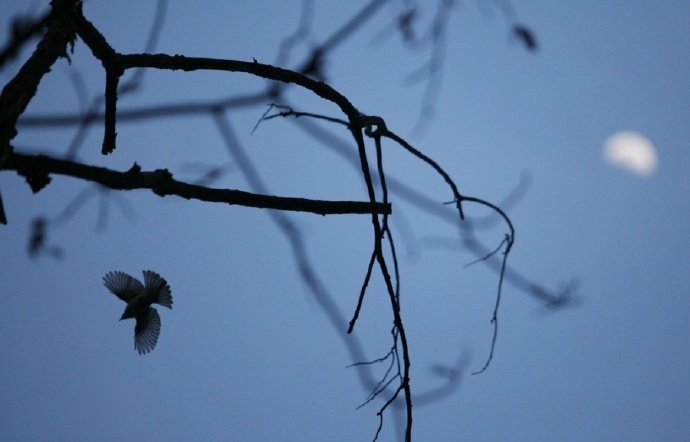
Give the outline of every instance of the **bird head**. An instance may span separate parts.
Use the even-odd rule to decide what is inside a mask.
[[[125,309],[120,319],[121,320],[123,320],[133,318],[135,317],[133,310],[133,309],[130,308],[130,305],[128,305]]]

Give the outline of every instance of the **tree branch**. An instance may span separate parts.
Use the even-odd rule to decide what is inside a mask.
[[[159,196],[175,195],[183,198],[260,208],[314,213],[322,215],[341,214],[391,214],[391,204],[350,201],[333,201],[265,195],[230,189],[218,189],[195,185],[175,180],[167,169],[158,169],[154,171],[144,171],[135,163],[129,171],[124,172],[58,159],[43,155],[29,155],[12,152],[2,170],[16,170],[18,174],[24,176],[34,192],[38,192],[50,182],[50,174],[64,175],[91,181],[116,190],[150,189]]]
[[[19,117],[35,94],[42,77],[50,71],[51,67],[59,57],[67,57],[67,47],[74,44],[75,34],[67,22],[74,6],[71,2],[55,1],[53,5],[53,10],[48,20],[50,26],[34,52],[22,67],[14,78],[7,83],[0,94],[0,167],[2,167],[10,153],[11,148],[9,143],[17,134],[15,125]]]

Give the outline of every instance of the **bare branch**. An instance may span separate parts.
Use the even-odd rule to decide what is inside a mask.
[[[506,246],[501,263],[501,269],[500,271],[495,305],[491,322],[494,325],[491,345],[489,355],[483,367],[479,370],[471,374],[474,375],[483,373],[489,366],[493,358],[498,332],[498,311],[501,299],[503,282],[506,268],[506,263],[508,254],[512,246],[512,239],[506,234],[505,242]]]
[[[350,321],[347,333],[351,334],[354,328],[356,322],[359,316],[363,301],[366,291],[371,275],[376,256],[375,252],[373,252],[370,259],[365,277],[361,288],[360,293],[356,307],[352,318]]]
[[[73,8],[76,6],[72,2],[55,0],[53,4],[53,10],[49,20],[50,26],[35,50],[13,79],[9,81],[0,94],[0,168],[4,165],[11,151],[10,141],[17,135],[16,124],[17,120],[35,94],[42,77],[50,71],[51,67],[59,57],[67,57],[67,46],[74,44],[75,35],[69,23],[69,17],[74,13]]]
[[[150,189],[159,196],[174,195],[189,199],[260,208],[314,213],[322,215],[341,214],[350,214],[391,213],[390,204],[349,201],[327,201],[256,194],[232,189],[216,189],[186,183],[175,180],[167,169],[144,172],[136,163],[128,172],[120,172],[105,168],[86,165],[71,161],[57,159],[43,155],[29,155],[14,153],[9,157],[4,169],[15,170],[21,175],[26,177],[35,193],[39,191],[50,182],[49,174],[56,174],[75,177],[98,183],[110,188],[120,190]]]

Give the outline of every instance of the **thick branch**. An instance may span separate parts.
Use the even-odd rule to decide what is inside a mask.
[[[15,126],[17,120],[35,94],[42,77],[50,71],[51,67],[59,57],[67,56],[67,44],[73,44],[75,36],[66,18],[72,11],[73,4],[69,2],[56,0],[53,4],[53,12],[49,19],[50,25],[46,33],[34,52],[12,80],[4,87],[0,96],[0,168],[10,153],[10,147],[9,143],[15,136],[17,132]]]
[[[49,174],[56,174],[70,176],[98,183],[107,187],[118,190],[150,189],[159,196],[175,195],[188,199],[260,208],[314,213],[322,215],[339,214],[391,214],[391,204],[350,201],[332,201],[264,195],[229,189],[217,189],[185,183],[175,180],[167,169],[144,172],[136,163],[127,173],[100,167],[91,166],[71,161],[62,160],[42,155],[30,155],[11,153],[3,169],[8,170],[16,170],[18,174],[25,176],[35,192],[40,190],[50,182]]]
[[[296,84],[309,90],[325,100],[333,102],[351,119],[355,119],[359,116],[359,112],[346,97],[327,84],[313,79],[294,71],[256,62],[247,62],[243,61],[211,58],[189,57],[178,55],[156,54],[124,54],[119,56],[119,61],[124,69],[141,68],[152,68],[168,70],[182,70],[186,71],[205,70],[213,70],[233,72],[243,72],[267,79]]]

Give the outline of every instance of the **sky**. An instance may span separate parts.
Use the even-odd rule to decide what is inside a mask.
[[[338,44],[324,65],[325,79],[364,113],[384,117],[387,125],[445,168],[463,193],[504,206],[517,231],[508,263],[520,276],[553,292],[575,287],[573,303],[551,310],[521,287],[505,282],[499,313],[499,332],[492,365],[478,376],[490,350],[498,274],[471,252],[455,219],[433,215],[393,192],[391,224],[399,255],[402,313],[411,349],[415,440],[562,440],[684,441],[689,438],[690,284],[686,276],[690,257],[690,57],[690,3],[679,0],[647,1],[513,2],[507,17],[497,1],[460,2],[450,10],[439,78],[425,94],[428,77],[413,75],[429,58],[430,46],[406,47],[393,24],[407,3],[388,1],[356,34]],[[109,192],[61,175],[35,196],[17,174],[0,170],[0,190],[9,225],[0,226],[0,392],[0,439],[9,441],[372,440],[386,393],[358,409],[371,393],[351,351],[358,342],[367,361],[385,355],[390,346],[391,312],[381,277],[373,277],[353,337],[346,334],[372,248],[371,219],[365,215],[272,214],[265,210],[160,197],[145,191]],[[101,156],[102,126],[90,126],[77,153],[78,161],[124,171],[135,162],[147,170],[167,167],[177,179],[195,181],[216,170],[211,186],[247,190],[261,186],[272,194],[338,200],[367,200],[360,171],[332,146],[310,136],[316,126],[354,149],[343,128],[313,121],[269,120],[252,130],[270,103],[263,101],[227,112],[224,119],[261,178],[248,176],[209,114],[118,122],[117,151]],[[277,63],[280,43],[298,27],[302,1],[249,1],[169,2],[154,52]],[[243,74],[146,71],[136,92],[120,98],[119,112],[153,105],[198,102],[260,92],[266,83]],[[103,287],[102,276],[117,269],[139,278],[150,268],[165,277],[172,289],[174,309],[161,309],[161,336],[153,353],[139,356],[133,347],[133,321],[118,321],[125,305]],[[102,66],[79,41],[69,63],[62,59],[43,80],[24,116],[75,114],[103,92]],[[157,3],[85,1],[84,12],[118,52],[143,52]],[[392,143],[383,143],[387,176],[421,192],[440,207],[453,198],[440,177]],[[316,2],[307,35],[280,65],[293,68],[367,2],[335,2]],[[78,130],[73,126],[41,128],[23,125],[13,143],[17,151],[63,156]],[[305,249],[339,316],[329,318],[300,275],[291,244],[276,224],[289,222],[301,231]],[[47,2],[1,1],[0,41],[7,42],[11,17],[45,10]],[[337,109],[294,87],[284,97],[296,109],[341,117]],[[46,253],[32,258],[26,253],[33,220],[39,215],[49,220]],[[495,222],[474,232],[487,250],[496,249],[507,232],[505,225]],[[379,440],[400,440],[401,410],[389,409]],[[427,402],[428,393],[443,385],[453,366],[461,379],[453,393]],[[35,40],[0,71],[2,85],[11,79],[35,46]],[[513,24],[527,25],[537,39],[537,51],[529,51],[510,31]],[[419,5],[418,37],[434,18],[436,2]],[[479,206],[465,205],[468,218],[481,221],[491,214]],[[387,366],[379,364],[371,372],[379,380]]]

